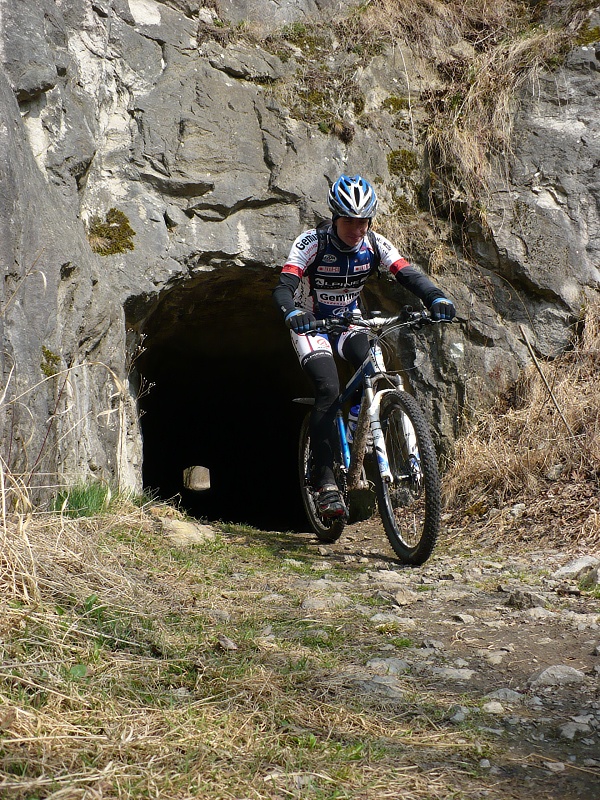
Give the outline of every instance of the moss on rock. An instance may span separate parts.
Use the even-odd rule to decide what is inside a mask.
[[[412,151],[405,149],[391,151],[387,157],[389,170],[392,175],[407,175],[416,170],[419,166],[419,162],[416,156]]]
[[[106,214],[104,222],[99,216],[93,216],[90,221],[88,229],[88,240],[93,251],[103,256],[112,255],[135,249],[132,238],[135,234],[126,215],[121,211],[113,207]]]

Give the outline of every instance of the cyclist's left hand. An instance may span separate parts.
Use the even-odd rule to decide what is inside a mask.
[[[450,321],[455,317],[456,313],[454,304],[448,299],[444,297],[436,298],[432,303],[430,307],[431,318],[435,321]]]

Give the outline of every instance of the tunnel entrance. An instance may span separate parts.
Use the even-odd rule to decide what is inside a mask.
[[[308,530],[298,486],[296,453],[299,428],[306,408],[292,402],[293,397],[313,394],[299,367],[287,333],[270,298],[276,277],[271,269],[230,267],[202,274],[169,290],[143,324],[131,322],[141,317],[139,298],[128,305],[129,325],[145,335],[143,352],[135,361],[140,380],[139,401],[143,446],[143,486],[163,501],[177,499],[183,509],[195,517],[211,521],[222,520],[270,530]],[[203,466],[210,476],[210,488],[201,482],[195,491],[190,468]]]

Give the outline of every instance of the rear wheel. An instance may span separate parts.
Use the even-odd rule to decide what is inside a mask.
[[[346,517],[331,519],[323,518],[319,513],[317,506],[317,493],[313,487],[313,473],[312,453],[309,429],[310,413],[304,420],[301,428],[299,442],[299,473],[301,493],[304,506],[310,525],[319,540],[325,543],[333,543],[340,537],[346,524]],[[337,484],[347,505],[347,496],[345,475],[337,458],[333,468]]]
[[[436,454],[428,425],[415,399],[403,391],[387,392],[382,398],[380,410],[380,420],[386,446],[389,467],[393,477],[392,482],[385,481],[377,469],[374,476],[380,513],[386,534],[395,553],[403,563],[410,565],[421,565],[430,557],[438,537],[441,506],[441,488]]]

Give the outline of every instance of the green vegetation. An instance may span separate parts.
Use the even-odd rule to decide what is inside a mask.
[[[426,163],[433,178],[423,183],[422,204],[433,220],[451,219],[465,225],[472,219],[485,227],[488,184],[492,166],[501,168],[510,151],[514,102],[519,93],[543,69],[554,69],[574,44],[595,41],[598,32],[583,18],[581,2],[550,14],[543,3],[525,4],[512,0],[492,4],[479,0],[466,5],[455,0],[433,4],[427,0],[410,3],[372,0],[326,26],[306,20],[284,27],[279,35],[270,35],[264,43],[281,57],[284,53],[298,65],[292,80],[286,78],[274,89],[296,118],[308,121],[323,133],[336,135],[350,143],[358,126],[367,127],[378,122],[368,107],[362,84],[355,76],[383,52],[389,55],[407,47],[437,74],[436,87],[417,91],[411,101],[411,75],[402,56],[403,77],[407,85],[407,96],[389,95],[379,107],[395,116],[393,124],[422,146],[424,154],[395,150],[388,155],[391,176],[406,176]]]
[[[126,252],[134,249],[132,238],[135,234],[126,215],[121,211],[112,207],[106,214],[104,222],[99,216],[93,216],[89,222],[88,231],[88,240],[93,251],[103,256],[107,256]]]
[[[407,98],[394,96],[389,96],[382,102],[382,108],[389,111],[390,113],[395,114],[400,113],[398,112],[409,110],[410,104]]]
[[[410,173],[418,169],[419,163],[417,156],[413,152],[405,149],[391,151],[387,157],[389,170],[391,175],[410,175]]]
[[[389,643],[398,648],[410,648],[415,646],[414,642],[410,638],[404,637],[397,638],[392,638]]]
[[[305,55],[310,56],[321,53],[328,47],[328,39],[323,33],[321,27],[316,24],[308,25],[303,22],[294,22],[283,27],[281,34],[282,39],[301,49]]]
[[[347,144],[354,139],[356,118],[363,114],[365,107],[365,96],[354,77],[354,71],[339,68],[331,59],[333,40],[336,36],[337,27],[324,26],[318,22],[295,22],[282,28],[279,34],[271,34],[261,44],[284,61],[295,60],[297,66],[292,80],[284,80],[274,90],[291,111],[292,116],[310,123],[322,133],[335,136]]]
[[[45,346],[42,346],[42,355],[43,359],[40,364],[40,368],[46,377],[52,377],[58,373],[61,362],[61,357]]]
[[[348,144],[355,136],[354,125],[348,115],[350,109],[355,116],[361,114],[364,109],[365,99],[358,86],[351,77],[338,75],[331,67],[317,63],[298,70],[296,74],[297,79],[292,100],[292,113],[296,118],[305,120],[315,125],[323,133],[335,135]]]
[[[145,494],[137,496],[129,492],[124,493],[113,489],[105,482],[99,481],[89,481],[75,484],[59,491],[51,505],[52,511],[61,513],[69,518],[92,517],[110,512],[117,513],[122,506],[142,507],[153,500]]]
[[[391,213],[400,219],[405,220],[415,216],[418,212],[416,207],[411,204],[404,196],[393,193],[393,198],[390,209]]]
[[[488,185],[492,167],[501,169],[510,152],[514,104],[520,92],[543,70],[556,68],[573,45],[595,42],[600,34],[584,15],[591,3],[579,1],[551,11],[545,2],[524,4],[516,0],[502,0],[496,4],[481,0],[465,4],[458,0],[402,2],[371,0],[324,24],[319,20],[298,20],[262,37],[252,25],[228,27],[227,41],[239,36],[259,45],[295,67],[269,88],[296,119],[307,122],[324,135],[334,135],[347,144],[353,141],[358,129],[379,125],[378,112],[372,109],[360,75],[381,54],[394,61],[405,85],[402,95],[391,94],[380,103],[379,110],[393,115],[393,126],[411,138],[415,152],[397,149],[389,154],[390,176],[407,176],[427,163],[429,176],[412,205],[421,204],[440,240],[445,220],[467,226],[472,219],[485,228]],[[435,87],[417,89],[403,48],[423,61],[425,68],[436,74]],[[379,220],[385,234],[394,235],[397,220]],[[203,32],[226,43],[216,26],[203,26]],[[439,254],[422,254],[424,260],[439,261]],[[426,246],[427,236],[417,237],[416,247]]]
[[[61,512],[70,517],[91,517],[105,512],[109,509],[113,495],[108,484],[97,482],[81,484],[59,491],[53,504],[53,510]]]
[[[576,38],[576,44],[582,46],[586,46],[600,41],[600,26],[590,26],[589,22],[587,19],[580,28]]]

